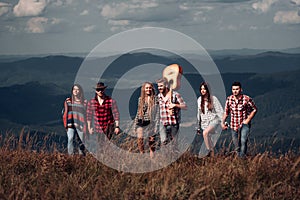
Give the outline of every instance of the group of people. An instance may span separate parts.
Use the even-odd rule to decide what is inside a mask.
[[[231,88],[233,94],[227,97],[224,110],[223,109],[219,101],[216,97],[211,94],[209,87],[207,83],[203,82],[200,86],[200,96],[197,101],[198,105],[198,118],[199,124],[198,133],[202,132],[204,140],[205,145],[208,151],[208,155],[214,155],[214,144],[211,139],[211,135],[215,133],[215,131],[219,125],[222,127],[222,130],[226,130],[230,127],[232,138],[233,143],[235,148],[235,151],[239,157],[244,157],[247,152],[247,144],[250,131],[251,121],[257,112],[257,108],[252,98],[242,93],[242,87],[240,82],[233,82]],[[227,124],[227,119],[230,114],[230,126]]]
[[[187,106],[181,95],[177,91],[170,90],[168,82],[164,77],[156,81],[159,93],[156,94],[153,83],[149,82],[144,82],[141,89],[136,116],[134,120],[134,129],[137,139],[137,145],[140,153],[144,155],[145,149],[144,138],[148,138],[150,157],[153,159],[156,145],[156,136],[160,136],[161,145],[166,145],[172,142],[176,146],[181,114],[181,109],[187,109]],[[224,131],[230,127],[233,143],[238,156],[243,157],[247,154],[247,143],[251,125],[251,121],[257,112],[257,108],[252,98],[242,93],[242,87],[240,82],[234,82],[232,85],[232,95],[228,96],[226,101],[224,111],[216,96],[212,95],[208,84],[204,82],[199,85],[200,96],[197,101],[198,107],[198,113],[197,117],[199,124],[198,133],[202,133],[205,145],[210,155],[214,155],[214,142],[212,142],[211,137],[215,132],[217,127],[221,126]],[[95,97],[87,102],[84,98],[83,90],[80,85],[74,84],[72,88],[72,95],[64,101],[64,125],[67,131],[68,141],[68,153],[73,155],[74,151],[73,141],[76,136],[79,141],[79,153],[84,155],[85,149],[82,142],[85,130],[90,134],[96,134],[100,137],[112,138],[113,134],[120,134],[120,116],[116,101],[105,94],[106,85],[102,82],[98,82],[95,88]],[[230,126],[228,125],[227,119],[230,114]]]

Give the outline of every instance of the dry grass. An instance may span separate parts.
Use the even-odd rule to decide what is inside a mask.
[[[243,159],[239,159],[232,156],[217,155],[216,157],[199,159],[192,156],[187,153],[182,156],[178,160],[167,167],[157,171],[141,174],[135,174],[119,172],[100,163],[91,155],[84,157],[78,155],[70,156],[58,152],[50,153],[41,152],[37,153],[21,147],[11,150],[4,145],[0,150],[0,199],[298,199],[300,195],[300,156],[290,153],[276,157],[268,153],[260,154]]]

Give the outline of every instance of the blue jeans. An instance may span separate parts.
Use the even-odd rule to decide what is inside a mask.
[[[163,142],[163,144],[167,144],[173,140],[175,140],[175,144],[176,142],[176,137],[179,129],[179,125],[177,124],[173,124],[175,125],[165,125],[164,128],[166,136],[166,140],[161,142]]]
[[[247,144],[250,131],[250,125],[248,124],[242,124],[242,126],[237,132],[232,129],[231,128],[232,138],[235,147],[235,151],[237,151],[239,157],[244,157],[246,155],[247,149]]]
[[[70,155],[74,154],[74,140],[75,132],[77,131],[79,137],[82,142],[83,140],[83,132],[78,130],[79,129],[75,130],[74,128],[68,128],[67,131],[68,143],[67,147],[68,151],[69,156]],[[79,147],[79,154],[83,154],[82,150]]]

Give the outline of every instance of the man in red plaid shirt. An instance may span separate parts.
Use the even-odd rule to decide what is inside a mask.
[[[232,139],[235,146],[235,150],[236,150],[239,157],[243,157],[246,156],[247,148],[247,143],[250,131],[252,117],[253,118],[257,112],[257,108],[253,100],[249,96],[242,94],[242,88],[240,82],[234,82],[232,85],[232,95],[227,98],[225,106],[225,110],[224,115],[222,121],[222,129],[225,130],[228,128],[225,122],[229,114],[231,115],[230,126],[232,135]]]
[[[176,137],[179,129],[180,119],[180,113],[181,109],[187,109],[186,103],[185,103],[183,99],[179,93],[175,91],[171,92],[168,87],[168,83],[167,80],[162,78],[156,81],[157,83],[158,88],[159,92],[158,97],[159,101],[160,113],[160,122],[164,127],[164,133],[160,133],[162,142],[165,146],[167,144]]]
[[[104,85],[104,83],[100,82],[96,84],[95,93],[95,98],[91,99],[88,103],[87,108],[86,114],[87,112],[87,120],[88,132],[91,134],[96,133],[100,133],[100,134],[104,133],[107,137],[109,139],[111,139],[113,133],[117,134],[120,132],[119,123],[119,114],[117,105],[115,100],[105,94],[105,90],[107,86]]]

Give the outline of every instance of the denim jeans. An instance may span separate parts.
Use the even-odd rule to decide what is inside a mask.
[[[67,129],[68,143],[67,147],[68,151],[68,154],[71,155],[74,153],[74,137],[76,132],[77,132],[79,137],[81,141],[80,143],[82,143],[83,139],[83,132],[78,130],[79,129],[75,130],[74,128],[69,128]],[[79,147],[79,154],[83,154],[82,150]]]
[[[232,129],[231,131],[232,135],[232,139],[235,147],[235,151],[237,151],[239,157],[244,157],[246,155],[247,151],[247,144],[250,131],[250,125],[248,124],[242,124],[242,126],[237,132]]]
[[[173,139],[176,140],[177,134],[179,129],[179,125],[177,124],[173,124],[175,125],[166,125],[165,124],[164,129],[166,136],[166,140],[161,142],[163,142],[163,144],[167,144],[173,140]]]

